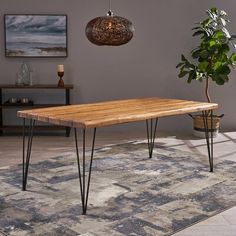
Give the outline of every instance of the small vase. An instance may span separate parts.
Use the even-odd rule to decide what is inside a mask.
[[[61,76],[58,82],[58,87],[64,87],[64,82]]]

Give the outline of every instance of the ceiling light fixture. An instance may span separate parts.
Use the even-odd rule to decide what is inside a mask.
[[[129,42],[132,38],[134,34],[134,27],[132,23],[127,19],[119,16],[115,16],[112,11],[111,8],[111,0],[109,0],[109,10],[106,16],[97,17],[93,19],[87,24],[86,29],[86,35],[89,41],[94,44],[101,46],[102,45],[117,46],[125,44]]]

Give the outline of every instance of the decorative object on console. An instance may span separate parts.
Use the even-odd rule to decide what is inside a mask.
[[[17,14],[7,14],[4,16],[5,30],[5,56],[8,57],[67,57],[67,15],[43,15],[27,14],[23,15]]]
[[[22,104],[23,103],[26,104],[24,103],[29,103],[29,98],[25,98],[27,97],[23,98],[20,100]]]
[[[64,87],[64,82],[62,78],[64,75],[64,65],[58,65],[57,72],[57,73],[60,78],[58,82],[58,87]]]
[[[92,20],[87,24],[86,29],[86,35],[89,41],[94,44],[101,46],[101,45],[116,46],[122,45],[127,43],[132,39],[134,32],[134,27],[132,23],[127,19],[119,16],[115,16],[111,10],[111,0],[109,0],[109,10],[106,16],[97,17]]]
[[[8,102],[13,104],[17,103],[18,99],[14,97],[12,97],[8,99]]]
[[[19,84],[24,85],[29,85],[30,83],[30,65],[28,63],[24,62],[21,65],[18,75],[19,81],[21,81],[21,83]]]
[[[15,84],[18,86],[23,85],[23,83],[21,75],[18,73],[16,73],[16,79]]]
[[[24,106],[28,105],[30,106],[34,105],[34,102],[33,101],[26,97],[20,99],[15,97],[13,97],[9,98],[5,103],[4,101],[4,106]]]
[[[34,73],[31,69],[30,73],[30,77],[29,84],[31,86],[33,86],[33,82],[34,76],[33,77]]]

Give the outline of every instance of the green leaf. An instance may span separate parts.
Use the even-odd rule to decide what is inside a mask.
[[[201,50],[200,49],[196,49],[198,50],[192,51],[192,57],[195,59],[199,58]]]
[[[201,81],[202,81],[202,79],[204,75],[204,73],[200,72],[197,71],[196,74],[196,80]]]
[[[220,18],[222,25],[225,26],[227,25],[226,20],[222,18]]]
[[[234,53],[233,52],[229,58],[229,63],[231,66],[235,66],[236,64],[236,54]]]
[[[224,85],[225,81],[220,79],[219,79],[215,81],[217,82],[216,83],[219,85]]]
[[[181,54],[181,60],[187,62],[187,60],[183,54]]]
[[[189,73],[189,76],[187,80],[187,83],[191,83],[191,81],[195,79],[196,75],[197,74],[193,71]]]
[[[219,52],[223,54],[224,53],[228,53],[230,50],[230,46],[229,48],[228,44],[223,44],[220,49]]]
[[[231,36],[229,32],[226,28],[222,28],[222,30],[227,38],[231,38]]]
[[[188,64],[187,67],[189,70],[195,70],[195,65],[193,64]]]
[[[208,28],[203,30],[205,31],[205,32],[208,37],[212,36],[214,32],[214,31]]]
[[[209,64],[207,61],[203,61],[199,63],[198,67],[201,72],[205,72],[206,71]]]
[[[177,64],[176,68],[178,68],[184,65],[186,63],[182,62],[178,64]]]
[[[230,61],[236,63],[236,54],[234,53],[232,53],[229,59],[232,60]]]
[[[223,74],[218,74],[220,75],[216,76],[215,81],[218,85],[222,85],[227,82],[229,81],[229,77],[228,76]]]
[[[223,17],[227,18],[228,14],[227,16],[227,13],[223,10],[220,11],[220,16],[224,16]]]
[[[222,68],[222,63],[218,61],[214,64],[213,69],[217,71],[218,70],[221,68]]]
[[[190,76],[189,76],[187,80],[187,83],[191,83],[192,80]]]
[[[204,27],[207,27],[212,21],[212,20],[208,18],[202,22],[201,21],[201,25]]]
[[[228,58],[227,54],[222,52],[219,50],[219,52],[215,55],[212,57],[213,63],[219,62],[223,64],[223,63],[228,62]]]
[[[217,15],[213,12],[211,10],[207,10],[207,13],[209,16],[210,17],[214,20],[216,19]]]
[[[216,7],[212,7],[210,10],[211,13],[214,14],[218,15],[218,9]]]
[[[227,82],[229,81],[229,77],[228,76],[224,76],[224,81]]]
[[[224,39],[225,37],[224,33],[220,30],[218,30],[214,33],[213,38],[218,39]]]
[[[204,31],[202,30],[198,30],[200,31],[196,31],[195,34],[194,32],[192,36],[197,36],[201,34],[204,34]]]
[[[216,45],[218,43],[213,39],[209,41],[209,46],[212,47]]]
[[[190,72],[188,71],[181,71],[178,76],[180,78],[182,78]]]
[[[224,65],[221,70],[221,74],[227,75],[230,74],[231,71],[229,67],[230,66]]]
[[[207,50],[202,50],[200,53],[200,57],[204,59],[207,59],[209,54]]]
[[[202,29],[200,28],[202,27],[198,26],[191,29],[193,30]]]
[[[227,83],[229,79],[227,75],[221,74],[215,74],[213,75],[212,76],[212,80],[216,82],[218,85],[223,85],[226,81]]]

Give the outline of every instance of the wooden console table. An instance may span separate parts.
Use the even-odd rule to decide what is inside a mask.
[[[28,139],[27,152],[25,147],[26,141],[25,128],[23,132],[23,167],[22,190],[25,191],[27,182],[28,171],[31,153],[34,126],[36,121],[41,121],[53,124],[67,126],[74,128],[76,150],[78,166],[82,207],[83,214],[86,214],[88,199],[95,142],[96,128],[105,126],[146,120],[149,158],[152,158],[158,118],[184,114],[201,111],[204,118],[205,134],[207,146],[210,167],[210,171],[213,172],[213,137],[212,132],[213,114],[213,110],[218,108],[218,104],[197,102],[182,100],[171,99],[151,98],[143,98],[139,99],[119,100],[116,101],[104,102],[89,104],[65,106],[53,108],[48,108],[20,111],[18,112],[18,116],[23,118],[23,122],[25,127],[25,120],[30,119],[29,135]],[[85,163],[86,157],[86,153],[85,149],[86,145],[86,130],[89,128],[94,128],[89,167],[87,171]],[[82,157],[82,166],[80,163],[77,134],[77,129],[80,128],[83,130]],[[208,117],[210,114],[210,123]]]
[[[73,85],[66,85],[63,87],[58,87],[57,85],[53,84],[40,84],[29,86],[20,85],[8,84],[0,84],[0,133],[3,133],[3,131],[22,131],[22,126],[12,125],[4,125],[3,118],[4,110],[11,109],[32,109],[33,107],[38,108],[46,107],[50,107],[66,105],[70,105],[70,90],[73,89]],[[5,102],[7,101],[3,101],[3,91],[6,92],[3,90],[14,90],[58,90],[65,91],[65,100],[64,104],[50,104],[52,103],[44,104],[32,104],[14,103],[10,104]],[[54,126],[38,126],[35,128],[42,130],[59,130],[65,129],[67,138],[70,134],[70,127],[66,127],[58,126],[52,125]]]

